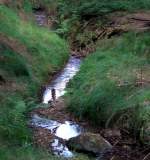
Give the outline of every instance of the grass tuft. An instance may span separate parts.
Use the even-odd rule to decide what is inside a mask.
[[[71,82],[68,88],[68,97],[67,95],[69,109],[81,118],[85,117],[91,120],[96,124],[100,124],[104,126],[115,125],[115,124],[119,126],[119,122],[122,124],[128,124],[127,129],[133,130],[137,133],[139,133],[144,125],[150,122],[149,106],[150,108],[150,77],[149,73],[150,67],[149,55],[150,47],[149,38],[150,32],[138,34],[132,33],[125,34],[119,38],[113,38],[109,40],[104,40],[99,42],[98,46],[97,51],[85,59],[78,74]]]

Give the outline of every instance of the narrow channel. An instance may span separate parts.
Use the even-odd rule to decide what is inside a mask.
[[[55,136],[52,143],[50,143],[50,147],[52,151],[55,155],[57,155],[65,157],[73,157],[73,153],[67,148],[67,146],[62,143],[61,144],[60,138],[65,141],[69,140],[70,138],[75,137],[81,134],[82,130],[80,126],[74,122],[68,121],[66,119],[65,123],[61,123],[56,121],[40,117],[39,115],[33,115],[31,122],[31,125],[37,127],[41,127],[49,130],[51,134]],[[53,101],[52,90],[55,90],[56,94],[56,100],[60,97],[64,95],[66,91],[65,91],[67,83],[72,79],[79,70],[81,62],[82,61],[78,58],[71,56],[68,62],[62,71],[48,86],[45,91],[43,95],[43,103],[47,104],[48,103]]]
[[[68,149],[64,142],[69,140],[70,138],[75,137],[81,134],[82,133],[82,129],[79,125],[74,122],[66,120],[63,124],[54,120],[43,118],[36,114],[34,114],[33,116],[32,114],[31,125],[34,127],[40,127],[46,129],[48,129],[50,132],[54,137],[50,143],[50,149],[54,154],[58,156],[62,156],[67,158],[72,157],[74,156],[73,152]],[[43,94],[43,98],[42,103],[44,104],[48,104],[54,102],[66,93],[66,87],[68,83],[76,74],[79,71],[81,63],[81,59],[73,56],[70,56],[70,57],[66,65],[62,71],[58,74],[54,80],[47,85],[46,89]],[[36,21],[39,26],[44,26],[45,16],[39,12],[35,14]]]

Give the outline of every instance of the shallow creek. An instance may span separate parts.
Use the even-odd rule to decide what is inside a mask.
[[[50,143],[50,147],[54,154],[57,155],[63,156],[69,158],[67,157],[71,157],[75,156],[73,154],[62,141],[62,140],[66,141],[73,137],[75,137],[81,134],[82,130],[82,128],[77,124],[75,122],[69,121],[66,120],[64,123],[60,123],[56,121],[44,118],[41,117],[36,114],[32,116],[31,125],[37,127],[41,127],[49,130],[51,134],[55,136],[52,143]],[[43,103],[47,103],[46,104],[53,101],[52,90],[56,91],[55,92],[55,96],[56,100],[60,97],[64,95],[66,91],[65,90],[66,86],[70,79],[74,78],[73,77],[79,70],[81,62],[81,60],[72,56],[71,56],[68,62],[65,67],[62,71],[48,86],[45,91],[43,95]]]
[[[54,137],[53,142],[50,142],[50,147],[53,152],[55,155],[59,155],[68,158],[68,157],[72,157],[74,156],[72,152],[68,149],[64,142],[68,140],[73,137],[75,137],[81,134],[82,130],[80,126],[74,122],[66,120],[64,123],[62,123],[52,120],[41,117],[39,115],[35,114],[32,117],[31,124],[32,126],[39,127],[46,129],[48,129],[52,135],[54,135],[55,139]],[[55,95],[55,100],[62,96],[66,93],[65,89],[67,84],[79,70],[81,62],[81,59],[71,56],[70,57],[68,61],[68,62],[62,71],[47,87],[43,94],[43,98],[42,103],[46,104],[50,103],[54,101],[54,97]],[[35,19],[38,25],[43,27],[46,22],[46,16],[44,12],[35,12]]]
[[[79,58],[74,58],[76,57],[71,56],[68,62],[62,72],[55,78],[47,88],[44,93],[43,98],[43,103],[47,103],[52,100],[52,89],[56,90],[55,91],[55,95],[56,99],[59,98],[59,97],[64,95],[66,91],[65,90],[66,86],[70,79],[72,79],[74,75],[78,72],[80,67],[81,61]]]

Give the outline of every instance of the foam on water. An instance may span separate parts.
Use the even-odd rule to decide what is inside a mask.
[[[64,123],[60,123],[56,121],[47,119],[46,118],[42,118],[37,115],[33,115],[31,122],[31,125],[38,127],[41,127],[50,130],[51,134],[56,135],[54,136],[59,137],[58,139],[54,139],[53,143],[51,143],[52,150],[54,154],[66,157],[72,157],[73,155],[73,153],[63,144],[59,141],[59,139],[60,138],[65,140],[69,140],[69,139],[77,136],[81,134],[81,127],[73,122],[67,121]]]
[[[80,131],[78,131],[79,126],[75,125],[71,125],[70,122],[66,121],[65,124],[60,125],[56,131],[56,134],[54,134],[58,137],[62,138],[66,140],[69,140],[70,138],[78,136],[80,133]]]

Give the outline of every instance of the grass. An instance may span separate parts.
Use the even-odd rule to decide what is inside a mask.
[[[66,55],[67,49],[66,51],[67,46],[64,41],[63,41],[55,34],[45,29],[44,28],[40,29],[32,24],[24,22],[25,21],[20,21],[19,17],[9,9],[3,6],[0,6],[1,14],[1,21],[0,30],[2,33],[7,35],[17,40],[22,44],[26,46],[27,50],[30,54],[34,56],[33,63],[37,64],[33,66],[31,66],[34,72],[39,79],[40,80],[42,80],[42,77],[45,77],[45,72],[47,75],[47,70],[51,71],[50,72],[54,70],[58,70],[59,66],[64,64],[66,59],[67,59],[67,53]],[[42,41],[43,43],[40,42]]]
[[[0,97],[1,101],[0,114],[0,159],[4,160],[17,159],[22,160],[27,159],[32,160],[37,159],[54,160],[61,159],[53,156],[49,153],[40,149],[34,148],[32,144],[31,132],[27,126],[27,112],[36,106],[38,102],[37,92],[42,83],[50,77],[64,65],[68,57],[68,45],[54,33],[46,29],[37,27],[31,22],[23,21],[19,16],[20,9],[24,14],[31,13],[32,7],[40,7],[45,8],[50,15],[54,14],[58,8],[60,21],[60,27],[57,32],[63,33],[70,32],[73,24],[89,16],[97,16],[109,13],[115,11],[126,11],[133,12],[139,10],[150,10],[150,0],[125,0],[127,1],[120,0],[116,1],[112,0],[97,1],[99,0],[90,1],[86,0],[82,1],[65,1],[61,0],[53,2],[52,0],[46,0],[18,1],[16,0],[10,3],[10,8],[0,4],[0,41],[2,42],[0,46]],[[130,33],[118,38],[100,41],[96,52],[85,60],[79,73],[70,84],[67,97],[68,101],[69,109],[81,118],[85,117],[90,119],[96,124],[100,124],[107,127],[112,125],[116,125],[120,127],[125,127],[133,131],[138,134],[143,142],[145,143],[149,134],[148,130],[150,121],[150,108],[149,104],[150,98],[149,83],[145,83],[142,85],[135,83],[143,78],[149,82],[149,54],[150,50],[149,38],[150,32],[138,34]],[[78,155],[74,160],[88,159],[87,157]]]
[[[10,151],[10,149],[5,147],[1,148],[0,153],[0,159],[3,160],[17,160],[15,159],[24,160],[66,160],[66,159],[61,157],[57,157],[52,155],[48,152],[39,148],[34,148],[29,144],[23,147],[17,148],[12,148]],[[70,159],[75,160],[91,160],[94,158],[89,158],[86,156],[81,154],[77,154],[79,155],[76,155],[76,157]]]
[[[59,160],[60,158],[53,156],[48,152],[47,151],[35,148],[34,148],[30,145],[29,144],[23,147],[14,148],[12,147],[11,149],[7,147],[5,147],[1,148],[0,153],[0,159],[3,160],[17,160],[15,159],[24,160],[42,160],[40,159],[45,160]]]
[[[46,29],[42,28],[36,26],[31,22],[24,21],[20,18],[15,9],[9,8],[3,5],[0,5],[0,18],[1,22],[0,27],[0,90],[0,100],[1,98],[0,110],[0,159],[4,160],[15,159],[20,159],[22,160],[27,159],[31,160],[38,159],[51,159],[55,160],[60,158],[56,158],[49,153],[33,148],[32,143],[31,132],[27,125],[27,112],[32,109],[38,104],[38,100],[37,93],[41,86],[44,81],[52,77],[53,74],[62,68],[68,58],[68,47],[65,41],[61,39],[54,33]]]
[[[149,87],[150,78],[149,71],[150,67],[149,54],[150,50],[149,46],[150,38],[149,40],[150,32],[138,34],[136,33],[131,33],[125,34],[119,38],[113,38],[109,40],[104,40],[99,42],[98,46],[97,51],[85,59],[78,74],[71,82],[68,88],[68,94],[66,98],[68,102],[69,109],[77,116],[81,118],[85,117],[92,121],[96,124],[101,125],[106,127],[116,125],[119,127],[124,127],[130,130],[134,131],[134,133],[141,134],[138,132],[142,131],[143,126],[148,125],[150,121],[150,85]],[[144,82],[143,86],[137,82]]]
[[[133,0],[135,1],[129,0],[125,0],[127,1],[121,0],[105,0],[101,1],[97,0],[93,0],[92,2],[88,0],[82,0],[76,1],[72,0],[68,0],[64,2],[63,0],[60,1],[61,6],[60,11],[65,14],[69,15],[70,14],[76,14],[81,17],[87,15],[95,15],[97,16],[105,13],[117,11],[133,11],[131,12],[138,10],[149,10],[150,8],[150,1],[148,0]]]
[[[76,1],[72,0],[59,0],[58,7],[58,11],[59,15],[58,17],[59,21],[59,25],[57,31],[60,35],[62,35],[70,40],[70,37],[75,35],[73,34],[78,34],[79,28],[79,27],[83,27],[84,28],[89,21],[95,18],[97,18],[101,20],[101,22],[105,21],[109,22],[108,21],[105,16],[109,14],[110,13],[120,11],[120,12],[124,11],[126,13],[139,11],[137,12],[147,11],[150,9],[150,1],[148,0],[91,0],[93,1],[87,0],[80,0]],[[93,24],[93,25],[97,23],[97,19]]]

